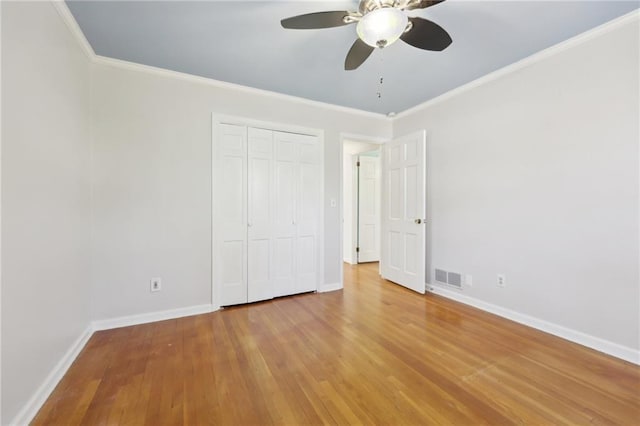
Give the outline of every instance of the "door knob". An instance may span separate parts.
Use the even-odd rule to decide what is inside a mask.
[[[414,221],[416,224],[420,224],[427,221],[425,220],[427,219],[422,219],[418,218],[419,219],[415,219]]]

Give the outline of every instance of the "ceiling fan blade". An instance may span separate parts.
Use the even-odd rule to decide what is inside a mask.
[[[320,12],[300,15],[287,18],[281,20],[281,24],[284,28],[291,29],[316,29],[336,27],[346,25],[353,22],[344,22],[343,18],[350,13],[347,11],[330,11],[326,12]]]
[[[345,62],[345,70],[354,70],[358,68],[371,54],[373,52],[374,48],[365,43],[358,37],[350,49],[346,57]]]
[[[414,1],[409,1],[408,5],[406,6],[405,10],[424,9],[443,2],[444,0],[412,0]]]
[[[447,48],[452,42],[450,35],[439,25],[431,21],[417,17],[408,17],[412,24],[412,28],[400,37],[403,41],[417,48],[433,51],[441,51]]]

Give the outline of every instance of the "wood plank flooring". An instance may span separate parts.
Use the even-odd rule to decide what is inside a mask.
[[[225,309],[214,313],[106,331],[96,332],[34,420],[33,425],[124,425],[377,424],[622,424],[640,424],[640,367],[434,295],[421,296],[377,277],[377,263],[345,267],[345,289],[334,293],[300,295],[262,303]]]

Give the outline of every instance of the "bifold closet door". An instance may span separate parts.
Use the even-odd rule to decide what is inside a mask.
[[[317,243],[320,191],[320,151],[316,137],[274,131],[275,167],[274,256],[274,297],[316,290],[317,286]]]
[[[220,292],[219,301],[222,306],[247,303],[247,130],[244,126],[220,124],[218,130],[219,139],[217,148],[216,163],[214,167],[216,186],[214,207],[215,211],[214,216],[217,242],[214,249],[215,267],[215,278],[219,284],[218,288]]]
[[[320,168],[322,153],[316,137],[221,123],[217,131],[214,171],[215,176],[214,207],[214,272],[221,306],[226,306],[269,299],[275,297],[316,290],[318,278],[318,239],[321,195]]]
[[[297,155],[295,138],[288,134],[278,132],[274,134],[275,160],[275,198],[274,257],[275,274],[274,279],[274,297],[282,296],[294,293],[295,285],[295,269],[294,258],[296,238],[296,216],[295,212]]]
[[[247,302],[253,302],[273,298],[273,264],[272,245],[274,196],[273,191],[274,172],[273,167],[273,131],[253,128],[248,128],[248,221],[247,225],[248,245],[248,262],[247,266],[248,276],[248,293]]]
[[[296,293],[312,291],[317,290],[318,272],[318,247],[319,211],[322,207],[320,201],[320,151],[317,137],[298,135],[298,147],[299,163],[297,179],[297,207],[296,211],[297,223],[296,236],[297,240],[296,249]]]

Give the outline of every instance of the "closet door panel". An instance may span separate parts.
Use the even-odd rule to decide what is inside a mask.
[[[295,238],[291,237],[283,237],[281,238],[276,238],[274,242],[274,261],[275,266],[274,289],[274,297],[276,297],[293,294],[295,289],[294,248]]]
[[[246,129],[240,126],[221,124],[219,128],[220,141],[217,153],[215,170],[216,174],[216,193],[215,216],[217,223],[217,233],[216,256],[219,260],[216,264],[216,275],[219,283],[220,299],[221,306],[247,302],[247,283],[246,264],[247,260],[246,213],[247,204],[246,173],[247,166],[246,147]]]
[[[249,241],[248,256],[248,303],[257,301],[271,299],[273,295],[271,259],[271,241],[268,239],[253,239]]]
[[[249,174],[248,178],[249,182],[249,215],[248,230],[250,238],[269,238],[271,234],[271,200],[272,196],[271,173],[271,160],[259,158],[249,158]]]
[[[315,164],[319,164],[319,160],[320,148],[318,145],[316,137],[304,135],[296,135],[299,148],[299,161],[302,163]]]
[[[297,136],[289,134],[280,132],[274,132],[274,136],[276,151],[276,159],[279,161],[284,161],[293,163],[297,161],[297,142],[293,136]]]
[[[296,268],[297,272],[296,279],[295,293],[313,291],[317,290],[316,255],[316,237],[313,235],[297,238],[296,251]]]
[[[245,207],[244,194],[246,194],[244,187],[245,180],[244,173],[244,158],[233,156],[225,156],[224,163],[220,165],[221,171],[228,184],[220,185],[219,198],[223,204],[219,206],[220,208],[220,218],[227,226],[231,226],[233,229],[227,229],[228,232],[235,234],[244,231],[244,219],[245,215],[244,211]]]
[[[275,186],[275,231],[277,236],[295,236],[295,180],[296,176],[294,163],[290,162],[276,161]]]
[[[259,158],[249,158],[249,217],[247,230],[248,234],[248,303],[272,298],[271,247],[271,186],[270,182],[271,170],[270,160]]]
[[[291,259],[294,255],[295,229],[295,168],[293,162],[285,161],[276,161],[275,186],[275,210],[274,214],[275,220],[275,244],[273,254],[276,273],[274,280],[274,297],[293,293],[295,276],[294,265]]]
[[[299,165],[297,182],[298,180],[297,209],[297,217],[296,219],[298,236],[315,235],[317,231],[317,227],[319,215],[319,167],[315,164],[303,164]]]
[[[253,302],[273,298],[273,279],[272,252],[273,204],[272,200],[274,195],[273,174],[273,132],[261,129],[248,128],[248,222],[247,226],[248,240],[248,302]]]
[[[320,203],[320,172],[318,154],[318,148],[316,144],[316,138],[304,137],[300,136],[300,160],[297,179],[298,184],[296,230],[297,243],[296,256],[296,293],[316,290],[318,277],[317,268],[317,239]]]
[[[275,229],[274,262],[276,273],[274,281],[274,296],[281,296],[294,293],[295,287],[295,264],[293,260],[295,256],[296,220],[296,181],[297,177],[296,170],[296,142],[286,137],[289,135],[274,131],[275,161],[275,210],[274,214],[275,222]]]
[[[222,262],[224,265],[222,268],[222,281],[225,293],[230,292],[240,296],[243,302],[245,298],[243,297],[244,291],[234,291],[238,287],[242,286],[242,282],[244,281],[244,266],[245,262],[244,249],[244,245],[242,241],[224,241],[221,252]]]

